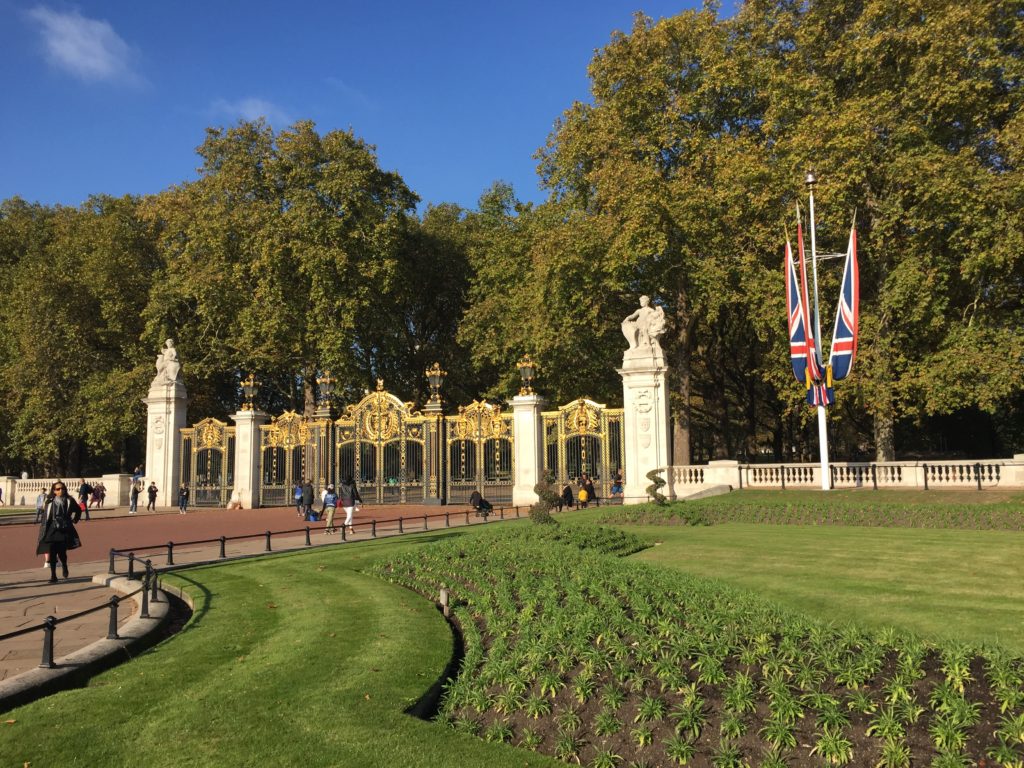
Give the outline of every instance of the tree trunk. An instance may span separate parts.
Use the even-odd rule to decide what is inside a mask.
[[[891,414],[883,414],[874,416],[874,438],[876,449],[876,461],[895,461],[894,432],[894,421]]]
[[[689,319],[684,320],[687,313],[683,310],[687,305],[685,294],[681,294],[679,298],[680,310],[677,321],[679,326],[678,341],[678,378],[677,395],[678,408],[673,419],[673,451],[672,462],[674,466],[682,466],[691,464],[691,404],[692,378],[691,343],[694,321]]]

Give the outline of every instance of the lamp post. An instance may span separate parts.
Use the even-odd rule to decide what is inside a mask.
[[[447,373],[440,366],[438,362],[434,362],[432,366],[425,371],[425,375],[427,379],[430,390],[430,394],[428,402],[428,410],[435,410],[429,407],[434,404],[437,410],[441,409],[442,401],[439,392]]]
[[[522,385],[519,394],[523,396],[534,394],[532,383],[537,371],[537,367],[528,354],[524,354],[517,364],[517,367],[522,380]]]
[[[424,371],[430,391],[430,396],[423,410],[427,414],[434,416],[434,423],[429,426],[428,440],[429,444],[428,451],[429,466],[428,480],[430,492],[425,500],[427,504],[445,504],[444,463],[446,459],[445,450],[445,423],[443,413],[443,404],[440,394],[440,389],[447,374],[440,366],[438,362],[434,362],[432,366]]]
[[[253,411],[255,408],[254,402],[260,388],[260,382],[254,378],[254,374],[250,372],[249,376],[241,382],[244,399],[241,410]]]
[[[322,376],[318,377],[316,380],[319,392],[319,401],[318,399],[319,410],[325,410],[327,416],[329,416],[331,397],[334,390],[336,381],[331,376],[329,370],[325,370]]]

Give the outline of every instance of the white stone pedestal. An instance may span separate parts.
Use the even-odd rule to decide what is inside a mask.
[[[660,350],[655,355],[646,350],[634,349],[624,353],[623,367],[618,371],[623,378],[625,463],[624,503],[641,503],[649,499],[646,489],[652,482],[645,476],[652,470],[662,469],[665,482],[661,492],[672,498],[672,485],[667,474],[671,461],[669,450],[669,408],[667,382],[667,368]]]
[[[256,410],[241,410],[230,416],[235,423],[235,459],[233,492],[237,492],[242,508],[251,509],[259,507],[260,471],[260,426],[269,422],[269,417],[266,413]]]
[[[518,506],[532,505],[540,499],[534,489],[542,474],[544,444],[542,410],[544,400],[536,394],[514,396],[512,400],[514,440],[514,482],[512,498],[513,505]]]
[[[157,506],[171,506],[176,504],[178,487],[180,482],[181,452],[180,430],[187,425],[187,393],[183,383],[177,381],[171,384],[151,385],[148,395],[143,401],[147,407],[147,417],[145,477],[145,488],[153,481],[158,487]]]

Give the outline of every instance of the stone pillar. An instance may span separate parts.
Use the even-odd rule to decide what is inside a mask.
[[[150,387],[147,398],[143,400],[147,407],[147,431],[145,473],[144,479],[147,487],[150,482],[155,482],[158,489],[157,506],[172,506],[176,504],[178,487],[180,482],[181,454],[180,430],[187,425],[187,391],[180,379],[167,383],[158,379]]]
[[[671,458],[669,450],[670,425],[667,380],[667,368],[660,350],[655,354],[639,349],[631,349],[624,354],[623,367],[618,371],[623,379],[625,467],[624,503],[641,503],[649,499],[646,489],[651,483],[646,474],[655,469],[663,470],[662,478],[667,482],[661,492],[671,499],[673,494],[670,473]]]
[[[534,393],[525,395],[518,395],[512,398],[514,441],[514,482],[512,498],[513,505],[518,506],[532,505],[540,499],[534,489],[541,476],[543,465],[544,438],[543,433],[543,421],[541,413],[544,400]]]
[[[242,508],[250,509],[259,507],[260,471],[260,427],[269,421],[268,415],[262,411],[242,409],[231,416],[236,425],[235,440],[234,492],[238,493]]]

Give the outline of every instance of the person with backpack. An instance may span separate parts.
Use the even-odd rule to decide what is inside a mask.
[[[329,484],[324,495],[323,504],[319,518],[323,518],[326,512],[326,526],[324,532],[326,536],[335,532],[333,521],[338,502],[338,496],[335,491],[335,485]],[[313,521],[318,519],[315,515],[311,515]]]
[[[362,501],[361,496],[351,475],[347,475],[339,490],[339,496],[341,505],[346,515],[343,526],[348,529],[349,533],[354,533],[353,518],[354,511]]]
[[[293,491],[293,499],[295,504],[297,515],[300,519],[303,517],[303,481],[301,480],[295,484]]]

